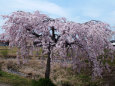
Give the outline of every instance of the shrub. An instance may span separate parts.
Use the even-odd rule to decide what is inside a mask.
[[[49,79],[42,78],[37,81],[35,80],[32,80],[32,86],[57,86]]]

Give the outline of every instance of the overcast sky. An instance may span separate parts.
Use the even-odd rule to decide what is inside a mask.
[[[115,0],[0,0],[0,15],[9,14],[15,11],[21,10],[24,11],[35,12],[33,11],[38,10],[42,13],[44,13],[50,16],[51,17],[55,18],[60,17],[64,17],[68,19],[69,20],[70,20],[80,23],[85,22],[91,20],[99,20],[107,23],[111,25],[112,26],[110,27],[115,26]],[[3,23],[3,21],[1,17],[0,19],[0,25],[4,24]],[[0,29],[0,33],[4,32],[2,31],[4,30]],[[115,30],[115,28],[112,28],[112,30]]]

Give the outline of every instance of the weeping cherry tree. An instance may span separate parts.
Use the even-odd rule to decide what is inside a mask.
[[[50,76],[50,64],[52,56],[52,53],[57,53],[58,52],[59,57],[62,57],[66,59],[67,55],[66,53],[70,50],[72,51],[73,66],[76,66],[77,64],[77,69],[79,70],[81,66],[85,64],[85,61],[84,63],[79,60],[81,59],[77,57],[80,53],[85,52],[86,56],[84,58],[90,61],[92,66],[93,74],[91,75],[96,76],[101,76],[101,75],[103,71],[102,65],[103,65],[101,61],[98,57],[104,53],[104,49],[108,49],[113,50],[113,47],[108,39],[111,36],[112,32],[109,25],[102,22],[93,20],[85,23],[77,23],[70,21],[68,21],[64,18],[59,18],[55,19],[51,18],[44,14],[41,14],[37,11],[34,12],[34,13],[20,11],[14,12],[10,15],[5,15],[2,17],[6,19],[6,21],[2,27],[4,30],[5,28],[5,33],[9,35],[9,45],[13,47],[14,46],[18,47],[19,49],[17,56],[18,60],[21,56],[23,59],[23,60],[29,57],[30,46],[28,46],[28,44],[31,40],[32,44],[32,47],[42,47],[45,55],[47,52],[48,57],[47,58],[46,70],[45,74],[45,78],[49,78]],[[54,54],[55,58],[57,56]]]

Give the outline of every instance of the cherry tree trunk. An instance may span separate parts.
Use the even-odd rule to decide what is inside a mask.
[[[49,50],[48,55],[47,61],[45,74],[45,78],[48,78],[49,80],[50,74],[50,68],[51,56],[50,58],[51,54],[50,47],[49,45],[48,50]]]

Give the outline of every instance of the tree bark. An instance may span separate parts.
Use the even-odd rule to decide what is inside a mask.
[[[51,59],[50,55],[51,55],[50,45],[49,44],[48,51],[49,49],[47,61],[45,74],[45,78],[48,78],[49,80],[50,76],[50,65]]]

